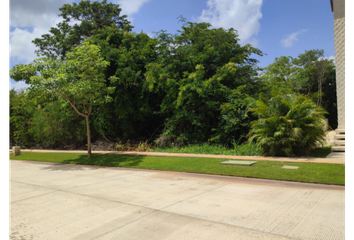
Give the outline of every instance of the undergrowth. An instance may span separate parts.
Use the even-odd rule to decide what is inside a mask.
[[[213,145],[206,143],[202,143],[204,144],[198,144],[188,145],[177,147],[171,146],[173,147],[160,148],[162,147],[154,147],[153,151],[156,152],[179,153],[185,153],[204,154],[227,155],[251,156],[261,156],[261,149],[254,144],[246,144],[234,145],[234,147],[233,148],[229,148],[221,145]]]

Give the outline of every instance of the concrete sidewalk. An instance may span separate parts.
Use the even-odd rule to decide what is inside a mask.
[[[10,160],[10,239],[46,239],[50,240],[77,239],[87,240],[96,239],[139,239],[157,240],[204,239],[209,240],[248,239],[345,239],[345,187],[324,185],[253,179],[185,173],[89,166]]]
[[[197,157],[210,158],[233,159],[247,160],[262,161],[270,161],[293,162],[307,162],[320,163],[341,164],[345,164],[345,154],[331,155],[334,157],[326,158],[319,158],[307,157],[301,158],[279,157],[271,157],[249,156],[243,156],[221,155],[198,154],[176,153],[169,153],[147,152],[132,152],[124,151],[126,152],[112,151],[92,151],[93,154],[108,154],[131,155],[154,156],[184,157]],[[66,150],[47,150],[27,149],[23,149],[22,152],[55,152],[78,153],[87,153],[87,151],[82,151],[72,150],[74,151]],[[12,152],[12,150],[9,151]]]

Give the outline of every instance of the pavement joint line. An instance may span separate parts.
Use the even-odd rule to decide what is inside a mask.
[[[18,200],[10,202],[10,204],[16,203],[22,201],[30,199],[41,196],[51,193],[55,192],[55,190],[53,190],[53,191],[45,193],[44,193],[30,197],[23,199]]]
[[[124,227],[133,223],[151,214],[160,211],[156,209],[154,210],[153,211],[146,214],[130,222],[116,228],[104,233],[100,235],[93,239],[99,239],[99,238],[112,232]],[[144,206],[143,208],[145,208]],[[149,207],[148,209],[150,209]]]
[[[16,179],[20,179],[25,178],[38,176],[36,175],[31,175],[27,176],[15,177]],[[43,175],[47,175],[48,174],[43,174]],[[47,173],[49,174],[51,173]],[[10,173],[10,175],[11,175],[11,174]],[[11,179],[11,176],[10,177]]]
[[[23,184],[39,187],[51,190],[53,190],[53,191],[34,196],[24,199],[18,200],[11,203],[13,203],[29,199],[33,198],[47,194],[55,192],[63,192],[67,193],[80,195],[82,196],[94,198],[107,201],[114,202],[122,204],[133,205],[131,206],[141,207],[153,210],[161,210],[157,208],[152,208],[140,205],[114,200],[103,198],[86,194],[68,191],[69,189],[73,189],[72,188],[64,189],[54,189],[49,187],[45,187],[40,185],[22,182],[17,181],[13,180],[9,180],[11,181]],[[196,196],[200,195],[207,192],[214,190],[214,189],[211,189],[211,190],[201,193],[185,199],[178,202],[176,203],[181,203],[179,202],[184,201]],[[229,183],[222,185],[216,188],[215,189],[222,187],[229,184]],[[173,203],[169,205],[162,208],[161,209],[168,207],[171,205],[172,207]]]
[[[155,209],[147,207],[141,206],[143,208],[149,209],[153,210],[153,211],[145,215],[122,226],[118,227],[115,229],[109,231],[93,239],[98,239],[98,238],[117,230],[137,221],[138,220],[154,213],[160,212],[167,213],[195,220],[204,221],[208,222],[222,225],[227,226],[234,228],[239,228],[257,232],[278,236],[285,237],[289,239],[296,240],[302,240],[300,239],[284,235],[274,233],[260,230],[251,228],[244,227],[236,225],[229,224],[224,222],[220,222],[202,218],[200,218],[188,215],[185,215],[177,213],[159,209]]]
[[[119,179],[127,177],[125,176],[121,176],[123,177],[119,177],[112,179],[106,180],[93,183],[91,183],[83,185],[73,187],[69,188],[66,189],[70,190],[68,189],[73,189],[82,187],[92,185],[101,183],[106,182],[113,181]]]
[[[27,198],[14,201],[10,202],[10,204],[19,202],[25,200],[31,199],[36,197],[38,196],[42,196],[47,194],[52,193],[56,191],[58,191],[53,189],[48,188],[38,185],[32,184],[21,182],[14,180],[10,180],[10,182],[14,182],[23,184],[28,185],[30,185],[43,188],[52,190],[51,192],[43,193],[38,195],[32,196]]]
[[[53,190],[53,191],[24,199],[18,200],[10,203],[15,203],[33,198],[55,192],[62,192],[92,198],[98,199],[121,204],[126,205],[148,209],[153,211],[131,222],[110,231],[103,234],[98,237],[100,237],[120,228],[128,225],[150,214],[157,212],[161,212],[168,213],[184,217],[189,218],[205,221],[214,223],[228,226],[240,228],[253,231],[269,234],[279,236],[286,237],[290,239],[297,240],[299,240],[298,239],[290,237],[284,235],[276,234],[271,232],[267,232],[260,230],[230,224],[222,222],[215,221],[207,219],[200,218],[192,216],[180,214],[178,213],[172,212],[165,210],[161,210],[167,207],[165,207],[160,209],[143,206],[135,204],[118,201],[99,197],[90,195],[67,191],[66,190],[47,188],[49,187],[44,187],[40,185],[26,183],[15,181],[14,182],[35,186],[37,186],[48,189]],[[229,184],[225,184],[222,186],[220,186],[216,188],[215,189],[223,187],[224,186]],[[186,198],[186,199],[181,201],[189,200],[188,199],[190,198]],[[213,189],[208,191],[207,192],[213,191],[214,189]],[[196,194],[198,195],[194,195],[194,197],[199,195],[201,194]],[[180,200],[178,203],[181,202]]]
[[[93,198],[101,200],[103,200],[111,202],[123,204],[130,205],[132,206],[145,208],[153,210],[157,210],[159,209],[150,208],[148,207],[135,204],[129,203],[124,202],[110,199],[99,197],[91,195],[81,193],[73,192],[62,189],[55,189],[48,187],[44,187],[40,185],[28,183],[18,182],[19,181],[14,181],[15,182],[40,187],[54,191],[50,192],[42,194],[40,195],[42,195],[55,192],[55,191],[60,192],[68,193],[71,194],[78,195],[86,197]],[[28,198],[28,199],[36,197],[37,196],[35,196]],[[22,201],[22,200],[18,200],[14,202]],[[14,180],[10,180],[12,181]],[[24,200],[26,199],[22,199]]]
[[[160,210],[165,209],[172,206],[180,203],[184,201],[186,201],[192,198],[202,195],[215,190],[230,184],[231,183],[225,183],[227,184],[222,184],[224,185],[220,186],[217,187],[203,192],[187,198],[179,201],[175,203],[173,203],[169,205],[165,206],[161,208],[158,209]]]

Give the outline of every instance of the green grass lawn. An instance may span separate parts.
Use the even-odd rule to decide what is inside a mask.
[[[154,147],[153,150],[155,152],[179,153],[207,154],[222,155],[247,156],[262,156],[261,148],[258,147],[254,144],[247,144],[235,145],[234,148],[228,148],[224,146],[218,145],[213,145],[206,143],[201,144],[197,144],[187,145],[179,147],[174,147],[162,148]],[[331,146],[326,147],[319,147],[312,150],[309,154],[310,157],[324,158],[331,153]]]
[[[218,164],[226,159],[203,158],[185,157],[164,157],[142,156],[126,155],[104,154],[93,154],[91,159],[88,159],[86,154],[76,153],[45,153],[23,152],[18,156],[14,156],[10,153],[10,159],[61,163],[122,167],[161,170],[196,173],[222,175],[268,179],[327,184],[345,185],[345,167],[340,164],[304,163],[272,162],[273,161],[259,161],[251,166],[230,166]],[[282,165],[295,166],[299,166],[298,170],[286,169],[282,169]]]

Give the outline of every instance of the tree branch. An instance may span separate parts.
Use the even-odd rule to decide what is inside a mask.
[[[150,141],[156,132],[162,125],[159,126],[159,127],[155,129],[155,131],[151,134],[148,132],[150,134],[150,138],[149,139]]]
[[[53,90],[55,91],[62,97],[67,100],[76,112],[80,115],[84,117],[86,117],[85,115],[78,111],[78,110],[75,106],[66,95],[65,95],[59,91],[55,89]]]
[[[111,143],[111,140],[110,142],[102,132],[102,134],[103,138],[110,143]]]

